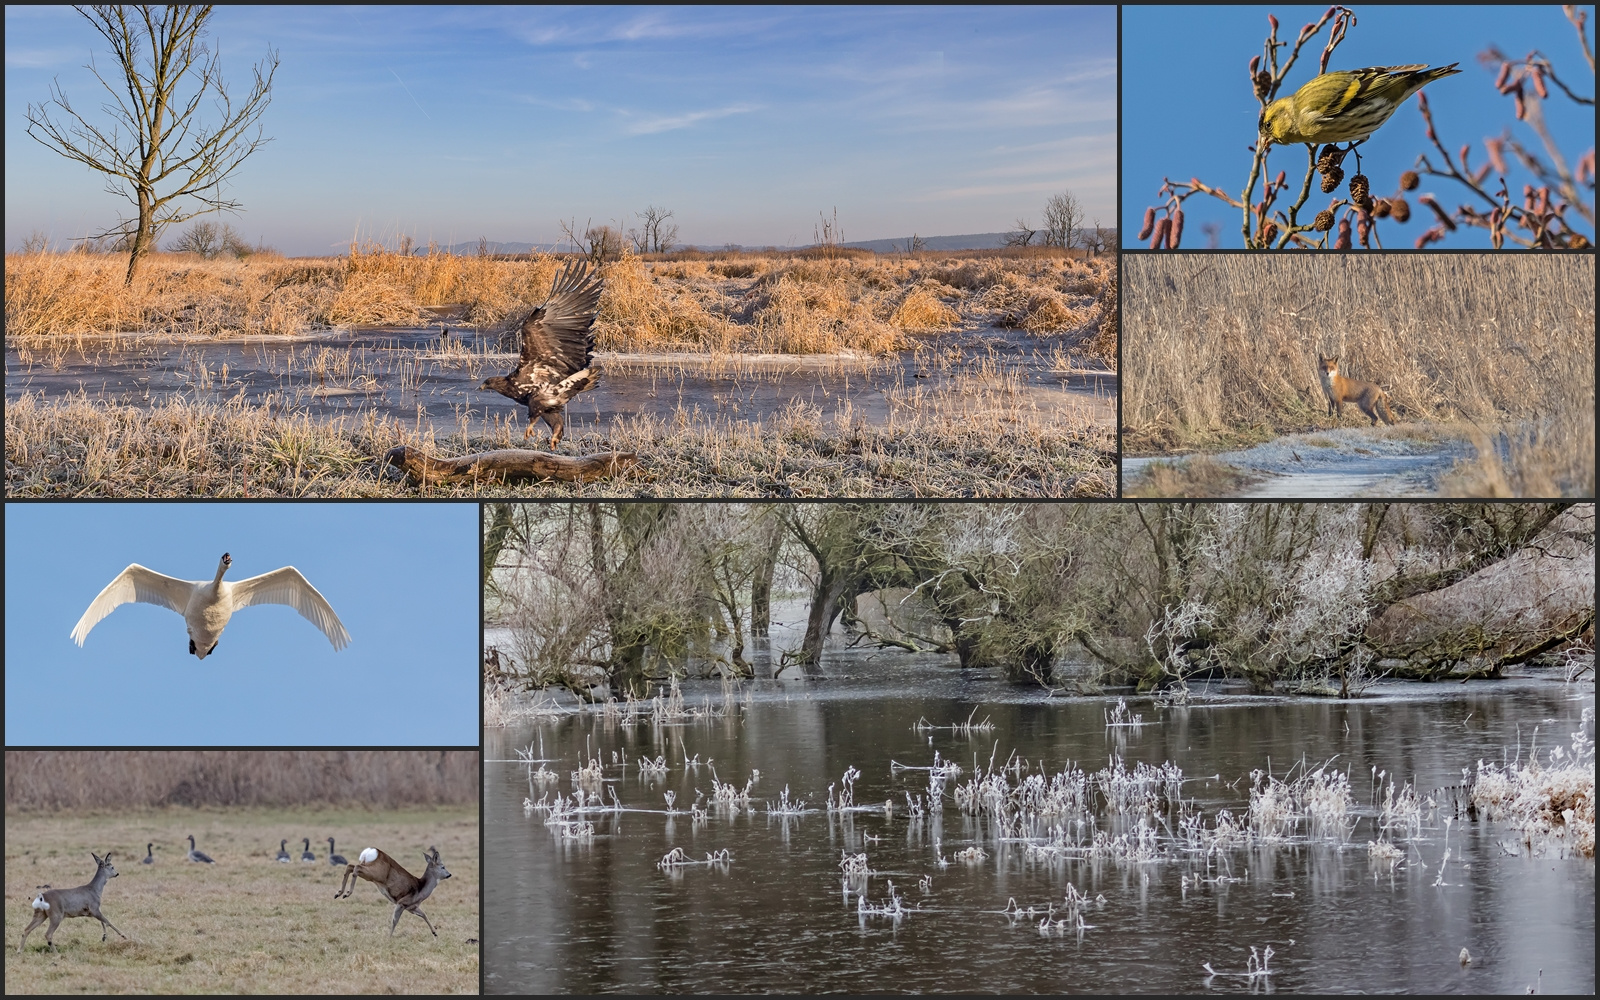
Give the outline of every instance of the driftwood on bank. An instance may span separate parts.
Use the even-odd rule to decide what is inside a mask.
[[[556,479],[564,481],[587,481],[607,476],[640,463],[637,454],[621,452],[606,452],[574,457],[533,450],[503,449],[452,458],[433,458],[417,447],[397,446],[384,455],[384,463],[395,465],[423,484],[451,483],[463,481],[496,482],[524,479]]]

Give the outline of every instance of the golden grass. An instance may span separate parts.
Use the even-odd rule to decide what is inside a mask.
[[[1057,254],[879,256],[864,252],[828,256],[801,252],[651,257],[627,256],[603,267],[608,287],[595,328],[601,350],[753,351],[795,353],[882,352],[906,345],[908,333],[996,323],[1085,341],[1093,353],[1115,364],[1115,336],[1104,337],[1104,328],[1114,325],[1114,258],[1073,258]],[[5,319],[7,338],[32,339],[115,332],[154,332],[211,336],[247,333],[287,333],[338,325],[418,325],[427,307],[464,306],[467,321],[483,328],[498,328],[544,299],[560,260],[551,254],[512,259],[443,254],[404,255],[369,246],[339,258],[292,260],[257,255],[245,260],[204,260],[186,255],[152,254],[130,290],[120,284],[125,262],[120,257],[79,254],[14,254],[6,256]]]
[[[125,751],[110,755],[96,751],[8,750],[5,755],[5,809],[69,811],[92,808],[119,809],[180,805],[275,806],[358,803],[383,807],[461,805],[478,800],[479,755],[476,751],[400,750],[265,750],[231,751],[199,750]]]
[[[1180,463],[1154,461],[1145,465],[1139,475],[1124,483],[1124,496],[1139,498],[1173,498],[1214,497],[1234,495],[1250,482],[1250,478],[1239,470],[1206,456],[1196,456]]]
[[[1264,436],[1333,426],[1315,370],[1317,353],[1340,356],[1342,374],[1381,385],[1405,421],[1465,421],[1479,424],[1489,436],[1507,435],[1516,474],[1480,469],[1486,489],[1561,488],[1517,495],[1593,495],[1595,364],[1595,260],[1587,255],[1212,256],[1169,254],[1127,258],[1124,443],[1132,454],[1189,447],[1224,447]]]
[[[585,484],[420,488],[377,466],[375,459],[397,444],[420,446],[435,454],[455,455],[521,444],[521,426],[508,423],[487,434],[461,432],[436,437],[432,424],[412,425],[375,417],[319,419],[270,407],[168,401],[148,409],[77,397],[49,401],[27,394],[5,407],[6,487],[8,496],[400,497],[497,495],[544,496],[1106,496],[1115,494],[1115,435],[1111,427],[1052,394],[1040,396],[1014,373],[987,364],[936,392],[918,389],[892,393],[890,418],[870,420],[845,412],[828,417],[800,405],[760,421],[709,417],[681,410],[673,418],[618,421],[607,436],[592,432],[570,434],[564,447],[568,454],[613,450],[638,452],[644,464],[614,479]]]
[[[6,812],[6,987],[8,993],[477,993],[479,982],[479,823],[477,806],[385,812],[296,809],[168,809],[95,814]],[[370,882],[360,882],[350,899],[333,900],[343,870],[327,864],[327,836],[335,836],[340,853],[353,859],[366,846],[378,846],[414,874],[421,874],[423,849],[436,845],[452,877],[442,881],[422,908],[439,933],[437,938],[414,916],[406,913],[391,939],[388,927],[393,908]],[[99,923],[91,918],[65,918],[55,934],[56,954],[43,947],[48,923],[34,929],[22,954],[15,947],[31,917],[30,901],[41,883],[61,888],[85,884],[95,871],[90,855],[110,850],[119,874],[102,891],[102,912],[130,941],[113,934],[102,944]],[[291,838],[296,858],[301,837],[311,837],[319,862],[281,864],[273,860],[281,839]],[[190,834],[217,863],[202,866],[183,860]],[[155,865],[139,864],[149,841],[156,842]]]

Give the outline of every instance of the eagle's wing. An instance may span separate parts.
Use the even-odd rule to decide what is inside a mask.
[[[588,367],[595,349],[592,329],[603,287],[603,280],[589,274],[587,264],[568,262],[556,276],[549,298],[525,320],[522,326],[522,346],[519,373],[535,365],[555,370],[562,376],[572,375]]]

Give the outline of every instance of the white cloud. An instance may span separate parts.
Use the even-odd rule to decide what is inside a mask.
[[[657,117],[631,124],[627,130],[630,134],[651,134],[689,127],[703,121],[713,120],[739,114],[749,113],[758,109],[757,105],[737,104],[721,108],[690,112],[681,115]]]

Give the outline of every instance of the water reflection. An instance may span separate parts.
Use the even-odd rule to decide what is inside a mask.
[[[1462,767],[1540,744],[1564,743],[1593,692],[1528,680],[1458,686],[1385,686],[1382,696],[1351,704],[1230,696],[1171,711],[1134,703],[1145,725],[1107,729],[1105,700],[1046,700],[942,664],[912,673],[835,657],[824,679],[779,680],[724,696],[720,686],[685,687],[685,702],[721,713],[689,723],[632,725],[592,713],[489,731],[486,741],[486,986],[489,992],[1094,991],[1294,990],[1519,991],[1539,981],[1548,991],[1594,991],[1594,862],[1507,853],[1512,835],[1500,824],[1453,819],[1442,877],[1448,807],[1430,816],[1395,867],[1370,862],[1366,842],[1377,837],[1378,770],[1427,790],[1460,782]],[[1093,773],[1119,754],[1126,769],[1172,761],[1184,770],[1181,796],[1211,822],[1218,808],[1246,812],[1252,771],[1329,761],[1351,781],[1355,828],[1346,845],[1295,841],[1198,854],[1182,850],[1183,831],[1156,823],[1158,861],[1041,852],[955,807],[947,782],[942,809],[917,816],[909,801],[929,792],[929,768],[936,757],[962,767],[962,779],[1012,758],[1016,775],[1059,773],[1070,761]],[[621,810],[592,814],[592,837],[562,840],[523,799],[573,794],[573,771],[596,757],[606,766],[592,792]],[[727,850],[730,863],[657,867],[677,847],[692,859]],[[750,808],[716,808],[719,787],[738,794],[757,770]],[[856,812],[829,814],[830,784],[837,803],[849,768]],[[862,853],[873,876],[853,883],[840,868]],[[1247,978],[1251,966],[1271,946],[1270,975]],[[539,765],[493,763],[530,747]],[[806,799],[803,813],[771,814],[786,787],[791,808]],[[644,773],[635,762],[663,757],[666,773]],[[543,785],[528,778],[537,767],[555,776]],[[1103,834],[1129,831],[1099,819]],[[984,860],[956,860],[975,847]],[[1069,828],[1065,841],[1093,837]]]

